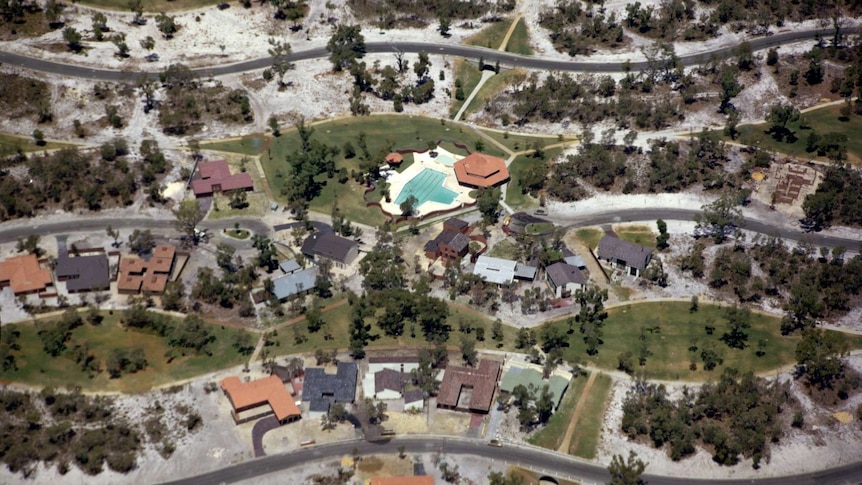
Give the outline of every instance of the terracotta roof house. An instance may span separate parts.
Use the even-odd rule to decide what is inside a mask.
[[[228,164],[225,160],[219,160],[208,162],[200,162],[195,177],[190,184],[196,197],[202,197],[211,196],[215,193],[240,189],[249,191],[253,189],[253,182],[250,174],[246,173],[231,174]]]
[[[391,152],[385,157],[385,162],[390,165],[400,165],[403,161],[403,157],[401,153],[395,152]]]
[[[0,288],[11,287],[14,294],[18,295],[43,292],[48,286],[54,284],[49,270],[41,268],[38,258],[33,253],[20,256],[12,257],[0,262]]]
[[[332,402],[351,403],[355,400],[358,369],[354,362],[338,362],[336,374],[327,374],[323,368],[309,368],[305,370],[302,397],[302,401],[310,403],[309,410],[316,413],[323,413],[327,412]]]
[[[605,235],[600,241],[597,252],[598,259],[603,260],[614,268],[624,270],[629,274],[633,276],[640,276],[642,272],[648,265],[652,257],[652,249],[644,246],[626,241],[610,235]]]
[[[120,261],[117,289],[119,293],[133,294],[143,291],[155,294],[163,294],[173,268],[177,249],[170,245],[160,245],[155,248],[149,261],[138,257],[123,257]]]
[[[61,254],[56,261],[55,274],[59,281],[65,281],[67,291],[71,293],[106,290],[110,288],[109,262],[105,253],[100,254],[70,257],[66,254]]]
[[[459,260],[468,253],[470,240],[463,233],[450,230],[447,229],[438,234],[434,239],[427,241],[424,247],[426,257],[433,259],[442,258],[448,260]]]
[[[509,173],[507,168],[503,159],[485,154],[474,152],[454,164],[455,173],[459,183],[466,186],[475,188],[492,187],[503,183],[509,179]]]
[[[301,252],[313,260],[317,260],[317,258],[324,258],[332,260],[337,266],[342,268],[348,265],[355,260],[358,255],[358,244],[353,240],[341,237],[329,232],[311,234],[303,243],[301,248]]]
[[[496,361],[481,359],[477,368],[456,367],[452,366],[446,368],[439,390],[437,398],[437,406],[441,408],[485,414],[489,412],[501,370],[501,364]]]
[[[260,416],[260,414],[244,419],[239,418],[239,413],[251,409],[266,405],[270,407],[271,412],[281,424],[295,421],[301,418],[301,414],[292,397],[278,376],[272,376],[245,383],[235,376],[231,376],[221,381],[220,386],[227,396],[233,407],[232,415],[237,425]],[[262,415],[269,415],[268,411]]]
[[[550,288],[554,293],[556,298],[565,298],[570,296],[576,291],[585,287],[587,283],[587,279],[580,270],[576,267],[563,262],[557,262],[545,268],[546,280]]]
[[[164,292],[168,279],[168,274],[149,272],[142,277],[142,282],[141,291],[154,294],[160,294]]]
[[[155,248],[151,257],[147,268],[149,272],[153,272],[170,274],[173,264],[176,252],[176,247],[169,245],[160,245]]]
[[[370,479],[369,485],[434,485],[434,480],[433,476],[427,475],[422,475],[420,476],[383,477],[374,477]]]

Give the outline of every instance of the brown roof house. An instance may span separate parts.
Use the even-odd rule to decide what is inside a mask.
[[[301,248],[303,254],[316,261],[320,258],[324,258],[332,260],[337,267],[344,268],[355,260],[358,255],[359,250],[358,245],[355,241],[338,236],[331,232],[319,232],[309,236],[304,242]]]
[[[476,152],[474,152],[455,163],[454,166],[456,177],[461,185],[477,188],[491,187],[499,185],[503,183],[509,179],[509,173],[504,160],[500,158]]]
[[[41,293],[54,283],[49,270],[41,268],[38,258],[33,253],[20,256],[12,257],[0,262],[0,288],[11,287],[14,294],[19,295],[34,293]]]
[[[301,419],[301,413],[294,400],[279,377],[272,375],[268,377],[245,383],[235,376],[228,377],[221,381],[220,386],[227,396],[233,407],[232,414],[236,424],[241,424],[267,415],[274,414],[279,423],[284,424]],[[245,411],[260,407],[268,404],[269,409],[259,413],[250,413],[246,416],[241,414]]]
[[[610,235],[605,235],[600,241],[597,252],[598,258],[609,264],[612,268],[625,270],[629,275],[636,276],[640,276],[649,263],[652,257],[652,249],[644,246],[626,241]]]
[[[437,398],[437,406],[441,408],[485,414],[490,411],[501,370],[501,364],[496,361],[481,359],[477,368],[458,367],[450,366],[446,368],[439,390]]]
[[[546,280],[551,290],[553,291],[556,298],[565,298],[571,296],[575,291],[586,288],[587,283],[587,279],[578,267],[562,262],[557,262],[545,268]]]
[[[169,245],[158,245],[149,260],[133,256],[128,256],[121,259],[119,268],[118,285],[118,292],[124,294],[134,294],[142,291],[155,294],[163,293],[173,270],[176,253],[176,247]]]
[[[250,174],[244,172],[236,174],[231,174],[229,166],[225,160],[219,160],[208,162],[200,162],[195,177],[190,184],[196,197],[202,197],[211,196],[215,193],[226,192],[237,189],[249,191],[253,189],[253,182]]]
[[[449,230],[444,230],[433,239],[426,242],[424,248],[426,256],[430,259],[434,259],[441,258],[445,260],[456,261],[461,259],[468,253],[470,240],[462,233]]]

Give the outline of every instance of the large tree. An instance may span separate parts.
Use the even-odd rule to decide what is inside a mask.
[[[737,232],[740,228],[744,226],[744,219],[739,208],[740,198],[737,194],[726,194],[713,202],[702,206],[702,212],[695,215],[694,219],[696,223],[695,230],[695,236],[711,236],[716,243],[721,243],[729,236]]]
[[[364,56],[366,49],[364,39],[361,33],[361,27],[358,25],[346,25],[342,24],[337,27],[336,31],[327,43],[327,50],[330,54],[330,59],[336,72],[339,72],[348,67],[356,61]]]
[[[193,199],[188,199],[181,202],[177,208],[172,211],[176,219],[174,223],[176,230],[184,234],[195,244],[197,244],[197,237],[196,230],[197,226],[203,219],[205,215],[198,204],[197,200]]]
[[[647,464],[637,457],[637,454],[631,450],[627,460],[621,455],[614,455],[608,468],[611,478],[609,485],[645,485],[646,482],[641,478],[646,468]]]
[[[835,381],[843,377],[845,366],[843,359],[848,350],[848,344],[841,335],[835,332],[824,331],[817,329],[809,329],[804,332],[802,340],[797,344],[796,353],[798,373],[806,376],[808,383],[820,389],[832,388]]]

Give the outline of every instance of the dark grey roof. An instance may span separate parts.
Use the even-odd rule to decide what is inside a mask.
[[[312,412],[320,412],[324,413],[328,412],[331,402],[331,398],[316,398],[318,399],[311,400],[309,406],[309,410]]]
[[[349,403],[354,401],[356,390],[357,368],[356,364],[352,362],[338,362],[336,374],[327,374],[323,368],[307,368],[305,372],[302,395],[302,401],[309,401],[313,404],[320,399],[345,403]]]
[[[423,400],[423,394],[422,390],[417,388],[418,389],[413,389],[405,392],[403,396],[405,404],[408,404],[414,402]]]
[[[532,281],[535,277],[537,270],[536,266],[527,265],[519,263],[517,263],[515,267],[515,272],[514,274],[515,278],[521,279],[528,280]]]
[[[312,234],[312,235],[305,239],[301,249],[302,253],[311,256],[321,256],[343,262],[345,262],[350,252],[357,244],[355,241],[338,236],[330,232]]]
[[[445,230],[438,235],[435,239],[438,243],[442,243],[446,244],[453,249],[458,252],[462,251],[468,247],[470,242],[469,238],[462,233],[449,230]]]
[[[468,227],[469,223],[463,220],[456,218],[450,218],[444,222],[444,226],[449,226],[461,229]]]
[[[403,388],[403,384],[405,379],[405,375],[398,371],[390,369],[384,369],[374,374],[375,386],[375,393],[384,391],[386,389],[401,392]]]
[[[61,255],[57,261],[55,272],[58,279],[67,278],[66,283],[67,290],[72,292],[107,289],[110,285],[109,266],[107,256],[103,253],[100,254],[72,257]]]
[[[610,235],[605,235],[600,241],[598,249],[598,257],[603,259],[624,261],[629,267],[633,267],[641,270],[645,269],[653,250],[650,248],[626,241]]]
[[[368,364],[379,363],[418,363],[419,359],[418,356],[372,356],[368,357]]]
[[[286,274],[295,272],[302,269],[295,259],[291,259],[280,263],[279,268]]]
[[[575,283],[583,285],[586,285],[587,280],[581,271],[577,267],[561,262],[557,262],[547,267],[546,269],[547,277],[551,280],[555,287],[559,287],[569,283]]]
[[[533,223],[539,223],[548,222],[548,220],[538,217],[536,217],[525,212],[516,212],[510,216],[510,220],[515,220],[525,225]]]
[[[424,247],[424,250],[430,252],[434,252],[438,251],[439,248],[437,238],[427,241]]]

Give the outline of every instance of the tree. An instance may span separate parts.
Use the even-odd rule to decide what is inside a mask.
[[[162,34],[165,39],[171,39],[179,29],[179,25],[175,22],[175,17],[169,16],[163,12],[155,17],[156,24],[158,29]]]
[[[431,65],[428,55],[428,53],[424,51],[420,51],[418,55],[418,59],[414,66],[414,71],[417,77],[419,82],[421,83],[427,75],[430,69]]]
[[[97,41],[103,41],[103,33],[108,30],[107,25],[107,19],[104,13],[100,12],[96,12],[91,16],[92,22],[92,27],[93,33]]]
[[[502,325],[502,321],[498,318],[492,324],[492,338],[496,343],[497,348],[502,347],[504,337]]]
[[[63,31],[63,37],[67,44],[70,50],[77,53],[81,51],[82,47],[81,43],[82,37],[78,31],[72,27],[66,27]]]
[[[268,51],[270,56],[272,56],[272,71],[278,75],[278,81],[279,87],[284,87],[284,77],[287,72],[295,67],[294,64],[289,61],[289,57],[292,53],[292,49],[289,43],[282,41],[277,41],[271,38],[270,37],[269,42],[271,46]],[[273,130],[274,134],[278,130]]]
[[[477,199],[477,205],[482,216],[484,222],[488,224],[495,224],[498,220],[500,209],[500,201],[501,193],[499,187],[490,187],[480,189]]]
[[[786,138],[789,142],[795,140],[792,133],[787,127],[788,123],[799,121],[800,115],[800,111],[791,105],[777,104],[771,107],[769,113],[765,116],[766,121],[770,123],[771,127],[769,131],[777,141],[782,141]]]
[[[637,455],[634,451],[630,451],[629,456],[627,460],[620,455],[614,455],[608,468],[611,478],[609,485],[644,485],[647,483],[641,478],[646,468],[647,464],[637,457]]]
[[[182,200],[177,209],[172,211],[176,219],[174,223],[176,230],[186,235],[189,241],[196,245],[198,241],[197,228],[198,224],[203,220],[205,214],[202,212],[197,200],[193,199]]]
[[[539,396],[535,401],[535,407],[538,420],[540,424],[546,424],[552,415],[554,407],[553,392],[551,392],[548,385],[544,385]]]
[[[249,205],[247,197],[247,191],[241,188],[239,188],[226,192],[230,199],[229,206],[233,209],[237,209],[237,210],[246,208]]]
[[[152,36],[146,36],[145,38],[140,40],[140,44],[142,48],[148,51],[154,49],[155,45],[155,41]]]
[[[660,250],[664,250],[668,247],[668,243],[669,235],[667,232],[667,226],[666,222],[659,218],[656,223],[658,228],[659,234],[656,239],[656,248]]]
[[[712,236],[716,244],[723,242],[728,236],[737,232],[740,228],[744,226],[744,219],[741,211],[738,207],[739,203],[739,198],[731,194],[725,194],[713,202],[702,206],[702,212],[695,215],[694,219],[696,223],[695,232],[695,237]]]
[[[411,194],[398,206],[404,216],[411,216],[415,210],[418,200],[416,197]]]
[[[751,311],[746,307],[740,307],[734,306],[726,310],[725,315],[727,319],[728,330],[722,336],[721,338],[730,348],[745,349],[748,338],[747,330],[751,328]]]
[[[466,366],[473,367],[476,363],[477,357],[477,352],[475,348],[475,340],[471,337],[467,335],[461,335],[460,346],[463,360]]]
[[[815,386],[820,390],[831,389],[836,381],[843,377],[845,366],[843,359],[847,354],[849,347],[847,341],[843,339],[839,333],[823,331],[818,329],[808,329],[803,332],[802,340],[798,343],[795,353],[797,361],[797,373],[806,377],[809,384]]]
[[[35,129],[32,134],[33,139],[37,146],[44,146],[46,145],[44,133],[40,130],[39,129]]]
[[[130,250],[140,255],[147,254],[151,252],[155,248],[156,244],[151,232],[149,229],[141,231],[142,230],[135,229],[130,235],[128,241]]]
[[[132,22],[133,25],[142,25],[143,23],[142,14],[143,16],[143,0],[129,0],[128,5],[129,10],[135,14],[135,16]]]
[[[448,38],[451,34],[450,35],[451,19],[447,16],[441,16],[439,20],[439,26],[438,30],[442,36]]]
[[[261,235],[255,234],[252,238],[253,247],[259,251],[256,260],[257,266],[265,268],[268,273],[272,273],[278,266],[276,247],[268,237]]]
[[[777,48],[770,48],[767,52],[767,56],[766,61],[767,65],[771,66],[775,66],[779,60],[779,56]]]
[[[366,49],[364,39],[361,33],[361,27],[358,25],[347,25],[343,24],[338,26],[335,32],[327,44],[327,50],[330,54],[330,61],[332,62],[334,71],[339,72],[364,56]]]
[[[129,48],[125,40],[125,34],[120,33],[111,37],[111,42],[114,43],[117,48],[116,56],[120,58],[129,58]]]

